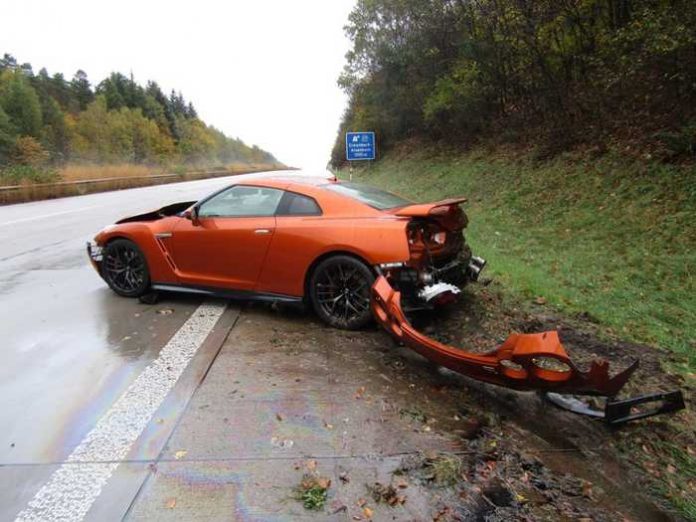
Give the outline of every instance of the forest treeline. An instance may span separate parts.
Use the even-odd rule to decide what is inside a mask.
[[[332,154],[332,164],[344,161],[344,131],[376,130],[382,150],[408,138],[429,139],[466,145],[478,141],[521,144],[534,147],[543,157],[581,145],[601,151],[611,149],[667,160],[693,158],[696,153],[696,3],[692,0],[358,0],[344,29],[353,43],[339,83],[351,97]]]
[[[256,163],[275,162],[273,155],[255,146],[248,146],[239,139],[231,138],[200,120],[192,103],[185,100],[181,93],[173,91],[167,96],[156,82],[148,81],[145,88],[121,73],[114,73],[93,87],[84,71],[78,70],[71,80],[58,73],[51,75],[43,68],[36,74],[29,63],[22,64],[6,53],[0,61],[0,168],[53,166],[68,163],[129,163],[159,165],[223,165],[235,162]]]

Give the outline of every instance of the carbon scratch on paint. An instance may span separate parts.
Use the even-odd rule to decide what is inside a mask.
[[[120,462],[125,459],[133,445],[179,378],[224,311],[226,305],[214,303],[202,303],[162,349],[158,357],[145,369],[119,398],[73,451],[66,461],[52,476],[17,517],[16,521],[77,521],[83,519]]]

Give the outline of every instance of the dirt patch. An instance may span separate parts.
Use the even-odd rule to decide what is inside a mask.
[[[511,302],[494,283],[488,287],[474,286],[466,289],[460,302],[443,311],[421,314],[412,318],[413,324],[429,335],[450,345],[481,353],[496,347],[512,332],[536,332],[557,329],[566,350],[581,369],[586,369],[591,361],[598,358],[609,361],[612,373],[622,370],[636,360],[640,360],[640,366],[620,396],[631,396],[680,388],[686,395],[687,410],[677,414],[640,421],[617,430],[609,429],[600,422],[551,408],[531,394],[511,392],[494,386],[483,385],[463,379],[477,391],[480,405],[485,405],[489,416],[505,418],[560,449],[570,450],[565,456],[563,452],[546,459],[557,472],[583,473],[583,466],[590,477],[594,474],[611,489],[644,492],[648,503],[654,504],[649,518],[696,518],[696,417],[693,413],[693,387],[680,376],[669,372],[669,363],[677,362],[674,354],[654,347],[628,342],[615,337],[590,317],[565,318],[548,310],[543,304]],[[594,457],[596,471],[582,461]],[[595,513],[587,515],[593,519],[599,519]]]

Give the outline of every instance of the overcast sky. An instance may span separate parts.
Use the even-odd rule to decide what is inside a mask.
[[[196,0],[192,1],[126,0],[111,2],[96,0],[3,0],[0,9],[0,54],[11,53],[21,62],[30,62],[36,71],[45,66],[51,74],[61,72],[69,79],[77,69],[84,69],[94,85],[113,71],[134,74],[136,81],[144,85],[148,78],[157,81],[166,92],[173,88],[181,90],[186,99],[193,102],[201,118],[227,134],[270,151],[287,164],[308,168],[322,168],[326,165],[346,99],[336,84],[349,44],[342,29],[355,0]]]

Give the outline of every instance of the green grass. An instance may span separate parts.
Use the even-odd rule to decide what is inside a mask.
[[[468,154],[390,155],[368,169],[356,170],[354,180],[386,188],[418,201],[434,200],[455,195],[466,195],[470,201],[464,205],[470,219],[467,237],[475,252],[490,261],[488,271],[516,296],[527,300],[542,295],[552,307],[567,313],[588,313],[623,338],[665,347],[679,355],[680,362],[675,365],[681,372],[692,373],[696,367],[696,295],[694,287],[694,272],[696,268],[696,169],[658,164],[632,163],[609,156],[594,160],[565,157],[542,163],[534,162],[529,156],[514,157],[477,151]]]

